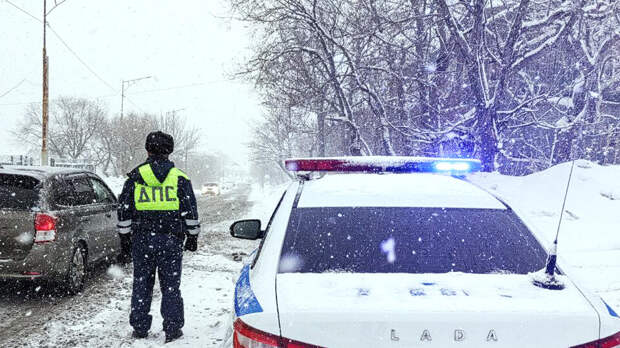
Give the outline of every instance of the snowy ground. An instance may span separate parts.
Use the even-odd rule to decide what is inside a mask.
[[[45,287],[24,286],[17,290],[8,284],[0,287],[0,347],[160,347],[164,339],[159,312],[160,298],[157,284],[151,313],[154,317],[151,335],[147,340],[132,340],[128,317],[131,288],[131,269],[105,265],[95,272],[83,294],[75,297],[59,296]],[[246,187],[218,197],[199,197],[199,205],[203,227],[198,253],[185,253],[182,286],[186,315],[185,338],[166,347],[219,347],[231,314],[233,289],[241,264],[233,258],[233,253],[248,254],[257,246],[255,242],[236,240],[229,236],[228,228],[233,219],[255,217],[267,220],[284,187],[264,189]],[[581,282],[603,297],[611,305],[620,311],[620,180],[620,166],[602,167],[586,162],[577,163],[567,203],[565,219],[560,237],[560,255],[572,266]],[[512,177],[482,173],[471,176],[471,180],[502,197],[536,228],[540,236],[547,241],[552,240],[556,229],[569,166],[565,164],[527,177]],[[122,179],[106,179],[113,190],[118,193],[122,187]]]

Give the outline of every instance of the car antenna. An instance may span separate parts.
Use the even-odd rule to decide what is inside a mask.
[[[575,159],[572,162],[564,197],[555,238],[549,252],[544,273],[538,272],[534,275],[533,284],[539,287],[552,290],[559,290],[564,289],[565,286],[562,281],[555,277],[555,273],[557,260],[557,250],[558,238],[561,226],[564,211],[571,180],[575,163]]]

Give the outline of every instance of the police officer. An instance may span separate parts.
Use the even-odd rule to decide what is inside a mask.
[[[148,160],[129,173],[119,198],[118,221],[119,234],[121,241],[121,253],[118,258],[122,261],[133,260],[134,270],[130,320],[134,338],[146,338],[152,322],[150,311],[155,275],[157,271],[162,295],[161,310],[166,343],[178,339],[183,335],[184,317],[183,301],[180,291],[183,249],[191,251],[197,251],[197,241],[200,230],[196,201],[191,183],[187,175],[175,167],[167,156],[173,152],[174,143],[171,135],[159,131],[150,133],[147,137],[145,147],[148,153]]]

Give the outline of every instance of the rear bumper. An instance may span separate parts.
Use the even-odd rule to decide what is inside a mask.
[[[59,278],[65,275],[68,269],[68,257],[60,250],[64,249],[59,245],[54,243],[39,245],[34,245],[28,254],[24,259],[17,260],[9,259],[0,259],[0,279],[30,279],[47,278]]]

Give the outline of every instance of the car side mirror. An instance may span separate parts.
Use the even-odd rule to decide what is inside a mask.
[[[231,236],[242,239],[254,240],[259,239],[263,237],[263,233],[261,229],[261,221],[257,219],[253,219],[249,220],[242,220],[234,222],[231,226],[230,229]]]

